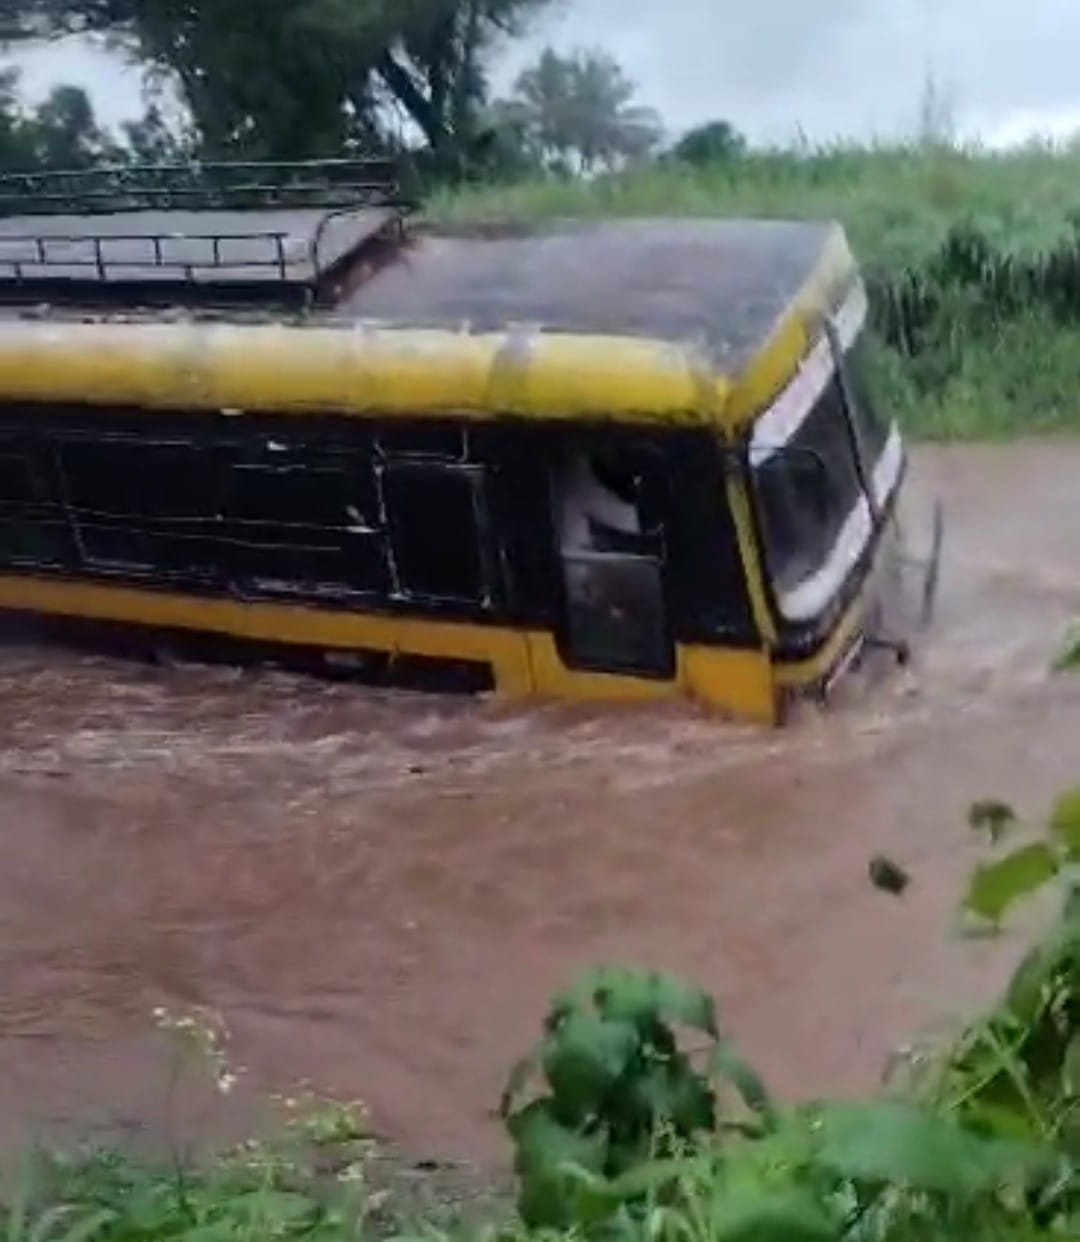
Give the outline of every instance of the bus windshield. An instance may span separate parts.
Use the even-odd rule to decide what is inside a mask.
[[[864,493],[841,380],[834,369],[809,412],[780,445],[762,440],[751,447],[751,466],[767,563],[781,612],[790,621],[808,621],[821,614],[856,565],[872,533],[871,503]],[[855,438],[876,503],[886,503],[900,469],[901,450],[898,436],[874,409],[856,354],[851,354],[849,370]]]

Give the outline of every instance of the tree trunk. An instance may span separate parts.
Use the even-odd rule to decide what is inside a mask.
[[[443,151],[450,143],[452,134],[445,123],[445,119],[417,85],[410,72],[396,58],[388,48],[380,56],[376,64],[377,72],[388,88],[399,101],[422,132],[432,150]]]
[[[466,0],[460,37],[459,64],[451,108],[452,122],[459,131],[466,128],[469,120],[469,112],[477,90],[477,62],[480,40],[480,13],[478,0]]]

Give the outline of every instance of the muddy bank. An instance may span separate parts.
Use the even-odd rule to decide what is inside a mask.
[[[874,1083],[891,1048],[993,993],[1010,947],[949,943],[957,889],[976,852],[963,824],[970,800],[993,795],[1034,811],[1079,776],[1080,680],[1051,679],[1047,669],[1068,618],[1079,613],[1080,445],[1056,444],[921,451],[915,461],[922,483],[945,494],[950,524],[937,627],[913,669],[772,735],[716,723],[687,710],[531,710],[377,693],[284,677],[187,668],[164,671],[38,650],[8,650],[0,662],[0,1140],[79,1119],[124,1132],[161,1129],[180,1107],[192,1124],[219,1126],[223,1112],[208,1096],[168,1100],[166,1047],[151,1029],[154,1006],[212,1005],[227,1017],[250,1089],[285,1089],[298,1078],[368,1101],[379,1129],[422,1154],[498,1158],[501,1138],[489,1115],[508,1065],[533,1036],[549,993],[578,968],[604,959],[641,962],[690,973],[715,990],[727,1025],[783,1092],[855,1091]],[[886,900],[866,883],[867,858],[880,851],[900,859],[916,878],[903,902]]]

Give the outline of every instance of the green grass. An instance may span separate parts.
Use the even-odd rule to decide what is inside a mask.
[[[1080,153],[1061,153],[1039,147],[998,154],[930,146],[887,148],[838,148],[801,155],[784,152],[756,154],[713,168],[693,169],[663,164],[590,183],[555,179],[435,194],[426,208],[431,218],[445,222],[535,220],[563,216],[715,215],[841,219],[864,263],[871,267],[900,268],[921,262],[939,248],[958,216],[969,216],[984,224],[992,236],[1016,253],[1044,252],[1071,234],[1070,212],[1080,213]]]
[[[1063,323],[1046,313],[1033,312],[1004,323],[994,332],[972,332],[958,342],[956,361],[939,380],[918,378],[920,360],[905,359],[877,340],[871,356],[874,386],[913,437],[926,440],[1001,441],[1023,435],[1080,434],[1080,323]]]
[[[807,153],[761,152],[716,167],[697,169],[661,164],[588,183],[553,179],[435,194],[426,210],[432,220],[445,223],[538,221],[560,217],[704,215],[838,219],[845,227],[869,281],[875,309],[879,382],[884,400],[900,413],[912,435],[931,438],[991,438],[1051,432],[1080,433],[1080,352],[1080,151],[1032,147],[1002,154],[929,145],[903,148],[841,148]]]

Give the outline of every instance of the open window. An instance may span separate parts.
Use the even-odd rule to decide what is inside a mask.
[[[31,443],[15,436],[0,437],[0,562],[15,565],[53,565],[65,563],[71,548],[70,531],[43,470],[43,463]]]
[[[283,595],[350,592],[383,595],[390,590],[391,578],[377,492],[366,454],[344,453],[290,438],[266,437],[229,465],[224,510],[224,557],[230,577],[244,590]]]
[[[484,471],[479,467],[442,461],[401,459],[388,462],[381,469],[381,486],[391,546],[396,590],[406,597],[434,602],[451,602],[486,608],[492,603],[492,588],[486,553],[490,538],[484,491]]]
[[[193,442],[108,437],[63,439],[55,445],[55,460],[63,491],[64,503],[80,558],[91,568],[203,575],[211,570],[214,556],[212,535],[217,513],[215,477],[208,451]]]
[[[564,654],[571,667],[665,678],[673,675],[675,663],[664,592],[664,541],[661,460],[647,451],[619,447],[596,450],[570,449],[556,467],[553,492],[565,599]]]

